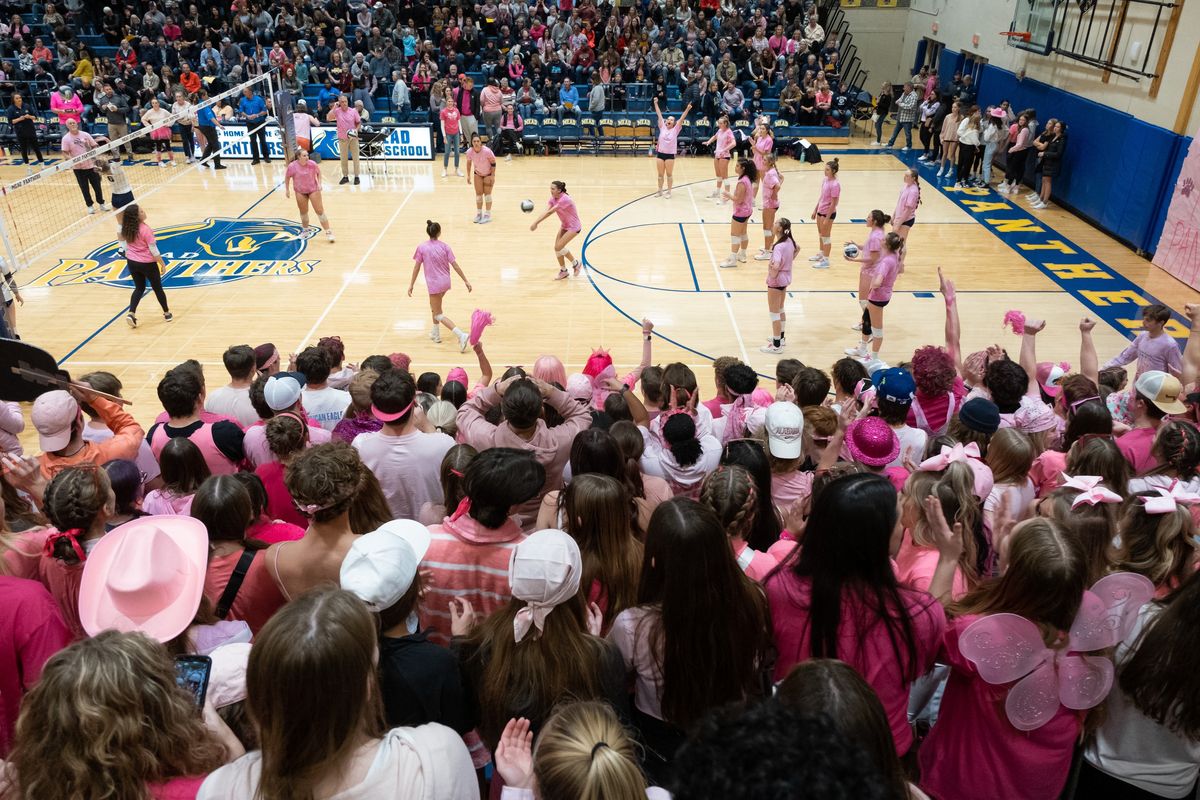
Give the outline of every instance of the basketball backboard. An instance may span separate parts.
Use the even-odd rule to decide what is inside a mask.
[[[1029,41],[1024,41],[1019,37],[1008,37],[1010,46],[1046,55],[1050,52],[1054,43],[1056,16],[1060,5],[1067,0],[1017,0],[1012,24],[1009,30],[1029,32]]]

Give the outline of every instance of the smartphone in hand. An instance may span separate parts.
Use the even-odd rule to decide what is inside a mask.
[[[175,658],[176,681],[178,685],[192,695],[197,709],[203,709],[212,668],[212,661],[209,656],[195,655],[182,655]]]

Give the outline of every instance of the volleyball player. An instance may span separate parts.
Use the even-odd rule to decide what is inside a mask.
[[[684,121],[692,108],[691,104],[687,105],[678,121],[674,116],[663,117],[658,105],[658,98],[655,97],[653,104],[659,126],[656,150],[656,159],[658,190],[655,196],[670,198],[673,185],[674,160],[677,154],[678,138]],[[664,175],[666,180],[666,191],[663,191]]]
[[[492,196],[496,173],[496,159],[492,150],[484,145],[480,136],[477,132],[471,138],[471,144],[464,156],[468,163],[466,179],[469,185],[473,182],[475,190],[477,213],[473,221],[478,224],[488,224],[491,220]]]
[[[328,241],[332,243],[336,240],[328,219],[324,211],[321,188],[322,182],[319,165],[310,158],[307,149],[297,148],[296,159],[289,164],[285,173],[285,196],[290,197],[294,185],[296,200],[302,224],[306,229],[309,223],[309,209],[310,205],[317,213],[321,226],[325,231]]]
[[[759,348],[761,352],[775,354],[781,353],[786,345],[786,314],[784,310],[788,287],[792,279],[792,268],[797,249],[791,230],[791,221],[784,217],[779,217],[774,223],[774,244],[770,253],[770,263],[766,280],[768,300],[768,307],[772,330],[771,341]]]
[[[556,236],[554,248],[560,268],[556,280],[566,279],[569,275],[568,264],[576,277],[580,275],[582,266],[581,262],[575,259],[568,248],[568,244],[581,232],[581,222],[575,205],[566,188],[566,183],[554,180],[551,184],[547,211],[531,225],[530,230],[536,232],[537,226],[554,212],[558,215],[560,222],[560,229]]]
[[[725,202],[723,198],[731,154],[736,142],[728,116],[722,115],[717,121],[717,130],[704,144],[711,145],[715,143],[714,154],[714,171],[716,178],[716,187],[708,198],[720,203]]]
[[[762,161],[765,171],[759,176],[762,190],[762,229],[764,241],[764,246],[755,257],[756,261],[772,260],[772,247],[774,240],[774,226],[776,214],[780,204],[779,193],[784,179],[776,167],[776,157],[773,151],[768,151],[762,154]]]
[[[469,335],[444,315],[442,305],[444,294],[451,288],[450,269],[458,273],[468,291],[472,292],[472,287],[458,263],[451,248],[440,240],[441,228],[439,223],[427,219],[426,231],[428,240],[419,245],[413,255],[414,265],[408,293],[411,298],[417,277],[423,266],[433,323],[429,334],[430,340],[440,344],[440,326],[446,326],[457,338],[462,353],[467,349]]]
[[[125,250],[128,270],[134,285],[126,320],[130,327],[137,328],[136,312],[148,282],[161,306],[165,321],[170,321],[174,318],[170,311],[161,280],[162,273],[166,271],[165,263],[158,249],[153,231],[146,223],[146,214],[136,203],[126,206],[121,213],[121,225],[118,237]]]
[[[824,177],[819,198],[811,218],[816,221],[819,236],[820,252],[809,258],[814,269],[826,269],[830,268],[829,257],[831,250],[831,235],[837,207],[840,199],[840,184],[837,178],[839,167],[839,160],[835,158],[825,164]]]
[[[752,213],[755,192],[758,176],[753,160],[744,158],[739,160],[736,168],[738,179],[733,193],[725,192],[724,198],[733,202],[731,226],[731,255],[717,266],[723,268],[733,268],[746,261],[746,251],[748,244],[747,223]]]

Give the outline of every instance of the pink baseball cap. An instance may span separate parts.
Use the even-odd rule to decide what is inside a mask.
[[[1056,397],[1061,393],[1061,389],[1057,384],[1068,372],[1072,368],[1068,362],[1038,362],[1036,373],[1036,380],[1044,392],[1052,398]]]
[[[32,423],[38,432],[41,449],[46,452],[54,452],[62,449],[70,443],[73,424],[81,412],[78,402],[66,390],[52,390],[44,393],[35,399],[31,413]]]
[[[566,392],[572,399],[583,402],[592,402],[593,387],[591,379],[587,375],[580,373],[576,373],[568,376],[565,388]]]
[[[879,417],[868,417],[851,423],[846,432],[845,446],[853,459],[868,466],[879,468],[887,465],[899,455],[900,443],[896,434],[889,424]]]
[[[141,632],[161,642],[168,642],[192,625],[201,600],[207,567],[208,537],[205,525],[193,517],[164,515],[139,518],[118,527],[101,538],[85,562],[79,592],[80,624],[91,637],[106,629],[115,629],[124,632]]]
[[[461,367],[455,367],[448,372],[446,380],[447,382],[456,381],[464,386],[469,388],[469,382],[468,375],[465,369]]]

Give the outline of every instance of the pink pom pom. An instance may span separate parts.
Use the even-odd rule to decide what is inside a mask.
[[[1025,319],[1023,312],[1015,310],[1010,310],[1005,313],[1002,323],[1002,327],[1011,327],[1014,334],[1021,335],[1024,333]]]
[[[495,322],[493,315],[489,311],[477,309],[472,313],[470,334],[468,340],[469,344],[473,346],[479,342],[484,329]]]

